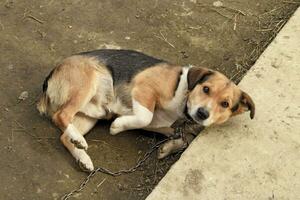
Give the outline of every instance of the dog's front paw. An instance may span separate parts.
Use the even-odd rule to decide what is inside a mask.
[[[162,159],[169,155],[170,153],[166,147],[166,145],[161,145],[158,150],[157,158],[160,159]]]
[[[76,148],[81,149],[87,150],[88,149],[88,145],[86,141],[83,136],[80,137],[70,138],[70,142],[74,144]]]
[[[78,162],[79,166],[81,169],[82,170],[86,172],[90,172],[94,170],[94,166],[89,156],[85,155],[87,156],[80,156],[82,157],[78,159]]]
[[[121,124],[119,119],[115,119],[115,120],[111,125],[110,129],[110,133],[111,135],[115,135],[123,131],[124,129],[122,125]]]

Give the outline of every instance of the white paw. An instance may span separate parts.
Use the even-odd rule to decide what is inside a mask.
[[[70,142],[74,144],[76,148],[77,147],[79,149],[83,149],[87,150],[88,149],[88,145],[85,139],[82,135],[76,135],[75,137],[73,134],[71,139],[70,137]]]
[[[117,117],[117,120],[116,118],[112,124],[111,123],[110,129],[110,133],[111,135],[115,135],[123,131],[124,131],[124,129],[120,122],[120,121]]]
[[[85,156],[83,153],[83,156],[82,154],[78,160],[79,167],[84,171],[90,172],[94,170],[94,166],[90,158],[87,154]]]

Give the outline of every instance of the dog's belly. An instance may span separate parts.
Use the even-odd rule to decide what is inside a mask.
[[[154,115],[151,123],[146,127],[152,129],[158,128],[162,128],[171,127],[171,126],[178,118],[179,117],[177,113],[175,112],[159,110],[156,110],[154,113]]]

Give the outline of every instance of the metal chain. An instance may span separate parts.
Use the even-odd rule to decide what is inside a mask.
[[[103,167],[98,167],[92,171],[90,173],[81,183],[77,189],[75,189],[61,197],[61,200],[66,200],[68,199],[75,194],[81,192],[87,185],[90,181],[92,177],[94,177],[97,172],[99,172],[116,177],[114,176],[119,176],[121,175],[135,172],[139,167],[145,163],[145,162],[156,149],[158,149],[161,144],[169,140],[170,139],[164,139],[156,144],[147,152],[145,154],[142,158],[143,159],[138,160],[137,164],[134,166],[128,169],[124,169],[114,172],[110,170]]]

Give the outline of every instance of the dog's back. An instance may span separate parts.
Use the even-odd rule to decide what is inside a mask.
[[[123,82],[129,82],[134,75],[140,71],[160,63],[165,63],[166,61],[149,56],[137,51],[131,50],[126,50],[106,49],[97,50],[81,53],[77,55],[82,55],[97,58],[99,62],[105,65],[108,69],[113,77],[113,82],[115,86]]]

